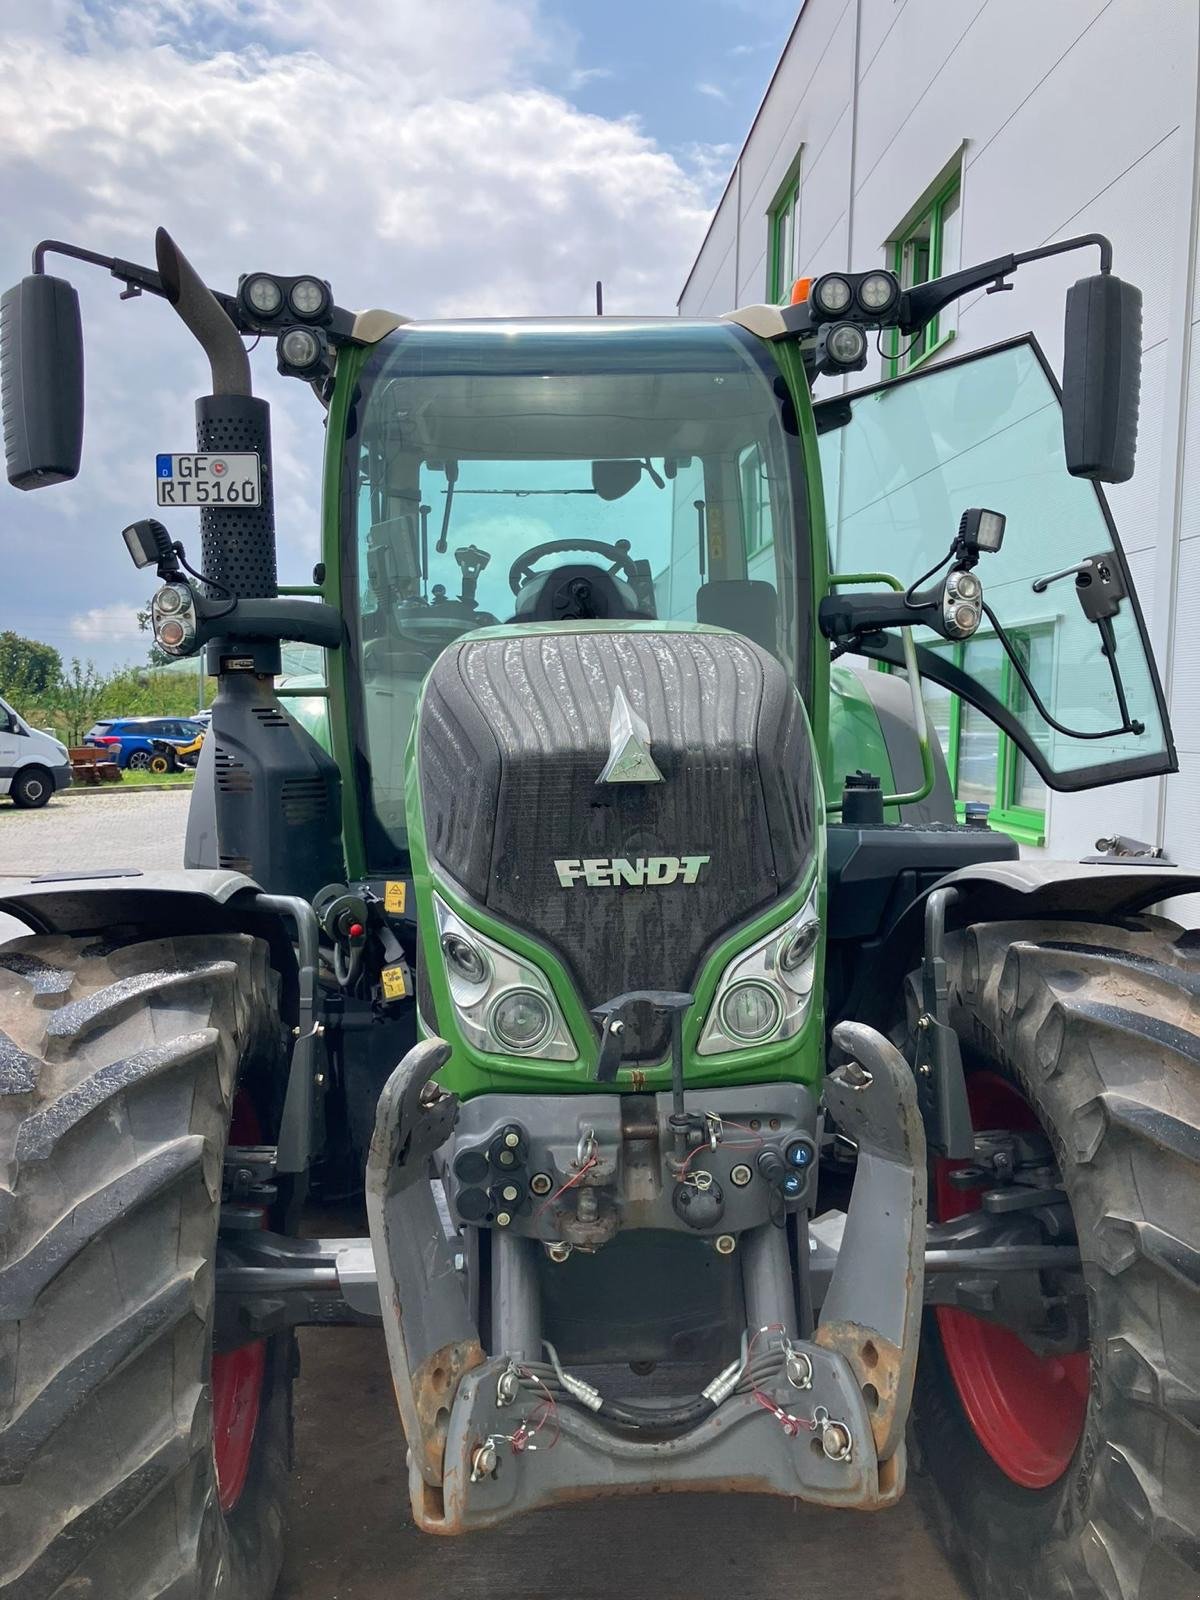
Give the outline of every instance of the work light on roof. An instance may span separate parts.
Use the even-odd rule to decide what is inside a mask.
[[[853,290],[847,278],[838,274],[826,274],[817,280],[811,292],[811,303],[820,315],[832,317],[844,314],[850,306],[853,298]]]
[[[256,314],[261,317],[271,317],[277,314],[283,303],[283,292],[278,282],[267,274],[253,274],[244,281],[241,292],[245,304]]]
[[[323,282],[313,277],[302,277],[295,280],[288,294],[289,306],[295,315],[306,320],[314,320],[322,316],[327,308],[329,296],[328,290]]]
[[[873,316],[881,315],[890,309],[899,296],[899,283],[894,274],[881,270],[865,274],[860,280],[858,286],[858,300],[864,311]]]

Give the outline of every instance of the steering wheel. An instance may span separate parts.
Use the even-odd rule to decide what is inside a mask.
[[[615,575],[619,569],[632,585],[638,577],[637,567],[630,555],[630,541],[620,540],[613,544],[594,540],[569,538],[544,542],[531,548],[522,554],[513,562],[509,572],[509,582],[514,595],[518,595],[524,582],[536,575],[531,571],[535,563],[544,556],[570,551],[585,551],[601,555],[611,563],[610,574]]]

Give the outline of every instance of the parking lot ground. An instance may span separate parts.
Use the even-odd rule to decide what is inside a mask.
[[[532,1514],[493,1532],[446,1540],[416,1532],[408,1513],[403,1442],[381,1334],[374,1329],[311,1329],[300,1333],[301,1371],[296,1390],[296,1470],[292,1485],[288,1555],[276,1600],[674,1600],[945,1600],[967,1599],[926,1529],[915,1490],[894,1510],[873,1515],[826,1511],[764,1496],[666,1496],[597,1502]],[[0,802],[0,880],[49,872],[135,866],[157,871],[181,865],[188,795],[133,790],[92,795],[66,793],[41,811],[23,812]],[[25,930],[0,916],[0,944]]]
[[[371,1329],[312,1329],[301,1333],[301,1374],[296,1394],[296,1462],[287,1559],[277,1600],[639,1600],[952,1600],[966,1598],[926,1529],[915,1490],[893,1510],[873,1514],[827,1511],[768,1496],[668,1495],[587,1503],[532,1514],[493,1531],[446,1539],[416,1532],[408,1512],[404,1451],[382,1335]]]

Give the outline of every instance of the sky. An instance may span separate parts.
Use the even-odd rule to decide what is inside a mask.
[[[331,281],[337,303],[355,309],[378,306],[417,316],[590,312],[599,277],[609,312],[670,313],[796,13],[791,0],[5,0],[0,72],[0,282],[12,284],[27,272],[33,243],[52,237],[153,266],[153,230],[165,224],[210,285],[232,291],[242,271],[314,272]],[[83,466],[74,483],[22,493],[0,482],[0,630],[11,628],[104,667],[145,658],[135,616],[154,584],[130,565],[119,529],[153,513],[153,456],[194,447],[193,399],[208,388],[206,362],[166,303],[151,296],[122,303],[118,284],[102,271],[50,258],[49,270],[69,275],[81,294],[87,393]],[[275,376],[273,344],[263,343],[252,359],[256,392],[272,401],[281,579],[307,582],[317,553],[322,410],[304,386]],[[170,531],[198,553],[198,512],[168,512]]]

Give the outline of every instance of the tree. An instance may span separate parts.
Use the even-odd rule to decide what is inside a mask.
[[[91,660],[82,665],[78,658],[72,658],[69,670],[61,672],[57,682],[40,697],[41,704],[54,714],[54,719],[68,745],[80,745],[84,734],[100,714],[108,683]]]
[[[148,652],[148,659],[153,666],[165,666],[173,660],[156,642],[152,642]],[[151,612],[148,606],[136,612],[139,629],[143,631],[151,631]]]
[[[62,662],[58,651],[46,644],[23,637],[12,631],[0,632],[0,691],[15,699],[42,694],[55,685],[62,675]]]

